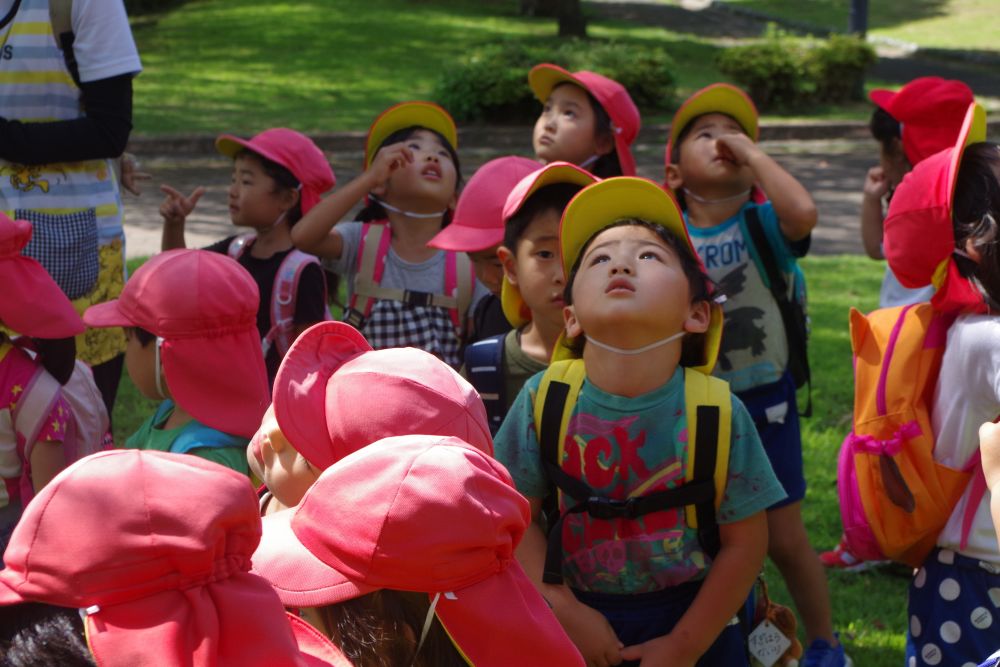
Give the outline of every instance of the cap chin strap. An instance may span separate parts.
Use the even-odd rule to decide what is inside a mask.
[[[602,156],[595,154],[588,158],[583,161],[577,166],[581,168],[587,168],[598,160]]]
[[[612,346],[597,340],[588,335],[585,335],[586,340],[599,348],[615,353],[628,356],[637,355],[665,345],[684,336],[688,332],[682,331],[675,334],[642,347],[634,349],[626,349]]]
[[[397,213],[411,218],[422,219],[438,218],[444,215],[449,210],[447,209],[433,213],[416,213],[400,209],[369,193],[369,197],[374,201],[378,203],[384,208],[389,211]]]
[[[438,592],[434,596],[431,602],[426,616],[423,625],[417,646],[410,664],[410,667],[416,666],[417,658],[428,634],[434,618],[436,607],[443,593]]]
[[[164,342],[162,337],[157,336],[155,342],[155,364],[154,373],[156,389],[160,399],[167,399],[168,397],[162,383],[163,378],[161,372],[161,347]]]
[[[752,188],[728,197],[713,199],[704,198],[694,193],[690,190],[686,188],[683,188],[685,195],[698,202],[706,205],[721,204],[740,199],[749,196],[752,191]]]

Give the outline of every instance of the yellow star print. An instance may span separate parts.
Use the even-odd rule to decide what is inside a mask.
[[[16,396],[22,392],[24,388],[20,385],[14,385],[11,390],[12,394]]]
[[[60,430],[61,423],[57,420],[53,420],[52,424],[51,424],[53,432],[58,433]]]

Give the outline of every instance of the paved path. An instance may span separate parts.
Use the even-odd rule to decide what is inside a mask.
[[[871,140],[762,142],[762,146],[808,187],[820,209],[820,224],[814,236],[812,251],[819,254],[860,253],[861,248],[857,218],[864,174],[875,158],[875,146]],[[125,206],[127,250],[130,257],[154,254],[159,250],[161,223],[158,209],[161,199],[158,189],[160,183],[167,183],[187,193],[200,184],[208,189],[187,225],[187,241],[190,247],[204,246],[232,232],[226,200],[226,192],[230,177],[231,163],[222,157],[182,156],[175,155],[160,157],[139,155],[143,170],[153,174],[154,180],[144,187],[144,193],[138,198],[126,194]],[[662,142],[643,143],[641,137],[636,152],[640,175],[662,180]],[[341,185],[357,175],[361,154],[356,152],[343,152],[328,155]],[[462,153],[462,169],[467,179],[484,162],[498,155],[493,151],[481,149]],[[525,145],[510,149],[516,153],[531,154],[527,140],[531,130],[524,128]]]

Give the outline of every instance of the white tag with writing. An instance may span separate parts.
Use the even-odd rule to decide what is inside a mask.
[[[787,637],[775,626],[769,620],[764,620],[751,632],[748,638],[749,651],[753,659],[752,664],[756,667],[772,667],[791,645],[791,640]]]

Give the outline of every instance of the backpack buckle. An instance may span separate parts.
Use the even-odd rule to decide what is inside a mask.
[[[433,293],[418,291],[404,290],[403,302],[410,306],[430,306],[432,301]]]
[[[620,500],[598,496],[592,496],[586,500],[587,513],[592,517],[605,520],[617,518],[633,519],[638,518],[636,498],[629,498],[625,500]]]
[[[349,324],[360,331],[366,319],[362,312],[352,308],[349,308],[346,312],[343,321]]]

